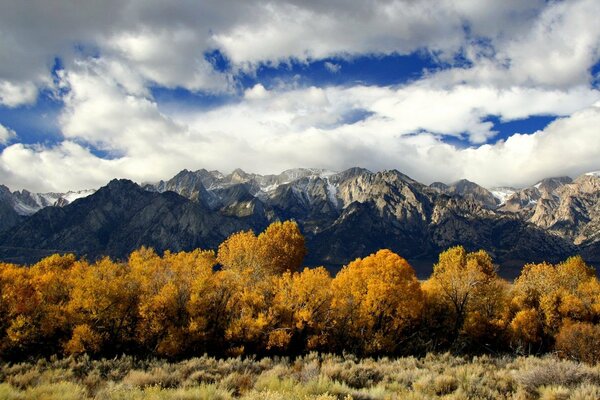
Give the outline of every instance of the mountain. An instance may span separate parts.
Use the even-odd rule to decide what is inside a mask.
[[[0,185],[0,233],[9,229],[16,225],[20,222],[20,216],[16,211],[13,206],[12,199],[12,194],[8,188],[4,185]]]
[[[2,257],[14,260],[20,258],[26,262],[37,259],[38,253],[71,252],[92,259],[105,255],[123,259],[133,250],[143,245],[151,246],[160,252],[169,249],[175,251],[199,247],[214,248],[225,238],[233,232],[254,228],[242,218],[228,218],[214,212],[197,202],[193,202],[173,192],[156,193],[145,190],[133,182],[126,180],[114,180],[95,193],[63,207],[46,207],[30,217],[10,231],[0,234],[0,248]]]
[[[441,193],[452,195],[454,195],[477,202],[487,208],[493,209],[497,207],[500,202],[492,192],[482,187],[475,183],[465,179],[463,179],[448,185],[439,182],[435,182],[429,186]]]
[[[122,259],[140,245],[152,246],[158,250],[189,250],[197,247],[214,248],[232,232],[251,229],[258,232],[275,220],[295,219],[307,238],[308,255],[306,265],[324,265],[334,272],[353,258],[365,256],[383,247],[392,249],[411,261],[421,277],[427,276],[438,253],[447,247],[460,244],[471,250],[482,248],[488,251],[501,266],[500,273],[508,277],[514,276],[525,262],[556,261],[580,252],[593,262],[600,261],[600,176],[585,175],[573,181],[569,178],[551,178],[526,189],[506,189],[504,202],[495,193],[469,181],[462,180],[449,185],[438,183],[426,186],[395,170],[375,172],[355,167],[342,172],[302,168],[289,170],[277,175],[250,174],[238,169],[227,175],[214,170],[182,171],[169,180],[141,186],[126,180],[114,180],[94,193],[67,204],[48,206],[29,216],[20,216],[5,198],[15,198],[14,192],[0,186],[0,216],[7,216],[0,221],[11,228],[0,228],[0,259],[29,263],[55,251],[71,251],[91,259],[104,255]]]
[[[53,206],[64,206],[71,203],[76,200],[93,194],[96,190],[71,191],[64,193],[34,193],[24,190],[11,192],[10,189],[3,185],[0,185],[0,203],[13,209],[18,215],[29,216],[46,207]]]

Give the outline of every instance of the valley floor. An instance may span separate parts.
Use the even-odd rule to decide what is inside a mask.
[[[92,360],[86,357],[44,360],[0,365],[0,399],[42,399],[46,400],[93,399],[265,399],[269,400],[288,399],[437,399],[600,399],[600,365],[592,366],[558,359],[551,356],[537,357],[485,356],[468,358],[444,354],[402,358],[358,359],[352,356],[319,355],[314,353],[297,359],[277,358],[235,358],[221,360],[205,356],[178,362],[159,360],[139,360],[128,356],[107,360]]]

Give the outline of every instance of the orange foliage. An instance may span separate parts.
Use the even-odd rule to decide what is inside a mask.
[[[233,355],[263,353],[299,354],[308,351],[352,351],[363,354],[392,354],[478,345],[478,349],[514,349],[531,352],[555,348],[564,356],[590,362],[599,360],[600,322],[600,284],[593,269],[577,256],[556,265],[544,263],[527,265],[513,285],[499,278],[491,258],[485,251],[467,252],[463,247],[455,247],[441,253],[430,278],[421,285],[407,260],[389,250],[381,250],[367,257],[351,261],[333,279],[323,267],[299,271],[306,251],[303,235],[295,222],[276,222],[257,236],[251,232],[234,233],[219,246],[218,252],[198,250],[159,255],[154,250],[143,247],[132,253],[126,262],[116,262],[107,258],[92,263],[67,255],[52,255],[29,267],[0,263],[0,357],[20,357],[43,353],[112,355],[131,351],[171,357],[208,352]]]
[[[405,259],[388,250],[382,250],[363,259],[357,259],[341,270],[333,280],[332,285],[333,296],[332,303],[335,325],[339,335],[347,336],[357,349],[366,353],[375,353],[395,350],[401,343],[400,339],[420,318],[423,302],[423,294],[413,269]]]

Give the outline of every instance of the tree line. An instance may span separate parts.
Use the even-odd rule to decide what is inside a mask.
[[[306,251],[304,239],[295,222],[274,223],[257,236],[251,231],[233,234],[220,245],[217,252],[206,250],[159,254],[145,247],[131,253],[127,261],[118,263],[107,257],[92,263],[69,254],[50,256],[29,267],[0,263],[0,358],[15,358],[51,354],[109,356],[124,353],[179,358],[206,353],[215,355],[268,354],[294,355],[310,351],[351,352],[360,355],[391,355],[422,354],[431,351],[539,353],[553,351],[565,356],[588,362],[600,361],[600,286],[594,269],[577,256],[555,265],[547,263],[527,264],[513,283],[498,277],[492,258],[485,251],[469,252],[459,245],[442,252],[430,278],[420,283],[407,260],[387,249],[350,262],[332,278],[325,268],[301,268]]]

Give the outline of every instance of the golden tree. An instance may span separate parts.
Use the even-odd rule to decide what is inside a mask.
[[[286,272],[275,280],[275,293],[270,311],[273,328],[269,334],[267,347],[294,352],[320,349],[326,342],[326,335],[331,322],[331,314],[330,309],[332,296],[331,285],[332,280],[328,272],[322,267],[312,269],[306,268],[301,272]]]
[[[259,278],[266,275],[280,274],[286,271],[298,271],[306,252],[305,241],[296,223],[290,221],[273,223],[262,233],[257,237],[252,231],[241,232],[233,234],[219,246],[218,255],[218,262],[226,269],[240,271],[251,271]]]
[[[270,273],[280,274],[286,271],[296,272],[300,270],[304,258],[306,254],[305,240],[299,229],[297,223],[290,221],[272,223],[265,231],[258,236],[258,246],[263,268]]]
[[[389,250],[381,250],[365,258],[353,261],[339,272],[332,282],[334,322],[338,340],[345,340],[337,345],[344,348],[347,343],[355,350],[367,353],[396,352],[407,333],[419,320],[423,305],[423,296],[420,285],[413,269],[406,260]]]
[[[29,268],[7,265],[3,266],[0,279],[2,283],[2,304],[5,312],[4,323],[7,339],[3,347],[25,350],[34,347],[42,348],[46,351],[56,351],[55,345],[68,328],[68,320],[65,315],[65,306],[69,299],[70,289],[68,279],[71,268],[77,263],[74,255],[52,255],[42,260]]]
[[[258,250],[258,240],[255,234],[251,231],[245,231],[232,234],[219,246],[218,251],[217,261],[224,269],[236,271],[241,271],[250,269],[257,274],[262,273],[262,261],[260,253]]]
[[[125,350],[134,343],[138,309],[138,299],[139,287],[137,282],[132,279],[128,265],[114,262],[107,257],[91,265],[81,262],[74,267],[71,279],[72,288],[70,301],[67,305],[67,311],[74,328],[70,339],[65,345],[65,352],[74,354],[86,352],[93,353],[103,351],[114,352]]]
[[[572,257],[563,262],[556,265],[547,263],[531,264],[526,265],[515,282],[512,293],[511,310],[514,317],[511,327],[520,326],[519,320],[526,312],[531,320],[536,316],[536,322],[528,325],[537,329],[537,334],[524,333],[523,329],[512,329],[513,340],[521,346],[525,345],[542,349],[551,345],[554,337],[565,323],[570,324],[574,322],[598,322],[600,307],[600,286],[596,277],[594,269],[587,265],[581,257]]]
[[[462,334],[471,339],[487,339],[485,333],[493,331],[495,326],[501,322],[504,310],[506,286],[499,281],[493,262],[489,254],[482,250],[469,253],[461,246],[455,246],[441,253],[438,262],[434,265],[433,274],[424,286],[428,301],[428,308],[431,304],[432,310],[442,314],[429,319],[437,319],[441,326],[437,329],[448,332],[450,341],[453,342]]]
[[[175,356],[186,351],[190,345],[189,324],[190,326],[189,304],[193,288],[197,281],[206,281],[212,274],[212,270],[216,262],[214,252],[197,249],[191,252],[172,253],[168,251],[161,258],[152,249],[142,248],[130,254],[129,262],[132,278],[138,282],[139,292],[139,319],[137,329],[138,338],[144,346],[160,355]]]

